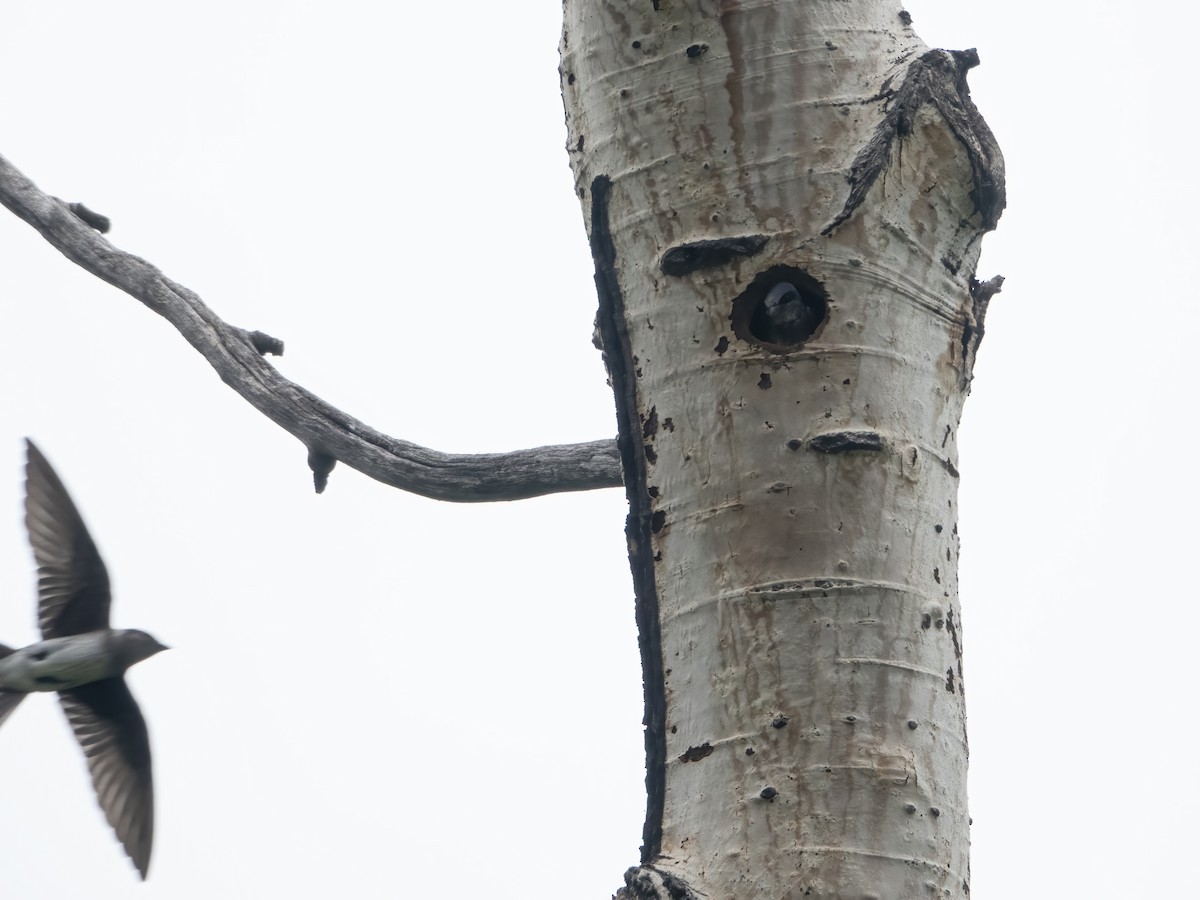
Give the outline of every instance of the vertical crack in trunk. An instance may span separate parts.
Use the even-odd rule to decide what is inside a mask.
[[[665,724],[666,706],[658,603],[651,542],[652,518],[632,353],[625,318],[625,309],[616,270],[616,253],[609,220],[609,202],[613,185],[608,175],[599,175],[591,183],[591,243],[599,305],[598,324],[617,409],[619,447],[629,508],[626,525],[626,535],[635,591],[635,611],[643,673],[647,805],[640,860],[645,864],[653,861],[661,852],[665,786],[666,739]]]

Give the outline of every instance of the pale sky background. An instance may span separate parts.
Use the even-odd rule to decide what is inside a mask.
[[[619,489],[483,507],[441,504],[400,493],[339,465],[324,496],[313,495],[302,446],[235,396],[164,320],[66,261],[22,221],[0,214],[0,641],[18,646],[35,639],[32,564],[21,523],[23,436],[32,435],[64,477],[105,556],[115,585],[114,625],[145,628],[174,647],[129,676],[150,725],[157,782],[157,837],[149,881],[141,886],[97,808],[79,750],[51,696],[30,698],[0,732],[0,895],[9,898],[507,897],[607,898],[637,857],[644,806],[640,676]],[[1196,558],[1197,307],[1191,266],[1196,238],[1194,47],[1200,13],[1183,3],[909,1],[917,30],[929,45],[981,51],[970,84],[1008,159],[1009,210],[986,243],[980,278],[1002,273],[960,435],[962,580],[970,736],[974,898],[1184,896],[1193,885],[1200,779],[1194,646],[1200,606],[1188,568]],[[198,292],[225,320],[285,339],[282,372],[380,430],[446,450],[491,451],[614,435],[613,401],[590,338],[596,299],[580,211],[572,192],[556,69],[559,2],[317,3],[6,0],[0,43],[0,151],[47,191],[112,216],[110,239]]]

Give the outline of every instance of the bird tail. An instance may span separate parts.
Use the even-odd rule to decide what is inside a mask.
[[[25,692],[0,690],[0,727],[5,722],[7,718],[26,696]],[[15,650],[0,643],[0,660],[12,654]]]

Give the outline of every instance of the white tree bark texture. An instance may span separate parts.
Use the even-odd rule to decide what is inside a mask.
[[[646,698],[647,808],[641,863],[626,872],[624,898],[965,898],[969,893],[967,757],[957,566],[957,428],[995,279],[982,284],[974,278],[981,236],[994,227],[1004,205],[1003,160],[965,85],[974,52],[930,51],[913,32],[909,15],[885,0],[565,0],[561,64],[569,153],[596,261],[600,336],[617,400]]]
[[[193,292],[172,280],[147,261],[114,247],[100,232],[108,231],[109,220],[77,203],[68,204],[45,193],[6,159],[0,156],[0,203],[31,225],[72,262],[137,299],[170,322],[211,365],[223,381],[266,416],[305,444],[316,491],[321,493],[337,460],[385,484],[436,499],[461,502],[517,500],[546,494],[620,486],[622,473],[615,443],[610,439],[575,444],[546,446],[504,453],[448,454],[378,432],[286,378],[264,358],[265,354],[282,355],[284,343],[263,333],[246,331],[226,323]]]

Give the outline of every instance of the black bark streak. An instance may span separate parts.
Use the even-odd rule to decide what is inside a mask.
[[[661,271],[668,276],[679,277],[700,269],[725,265],[737,257],[751,257],[762,251],[768,241],[767,235],[750,235],[746,236],[694,241],[672,247],[664,253],[660,261]]]
[[[961,684],[963,671],[962,662],[963,654],[957,631],[952,609],[947,613],[946,622],[948,631],[952,640],[960,682]]]
[[[640,859],[645,866],[660,855],[665,796],[666,736],[665,721],[665,692],[658,604],[651,537],[652,516],[632,354],[621,291],[615,266],[616,252],[609,220],[609,202],[613,184],[607,175],[597,176],[591,183],[591,245],[599,303],[598,324],[606,352],[605,359],[614,391],[618,422],[618,444],[629,507],[626,528],[630,562],[635,588],[635,610],[643,672],[647,805]]]
[[[859,153],[851,167],[849,196],[842,211],[821,233],[827,235],[848,219],[862,203],[877,177],[887,167],[895,140],[910,134],[918,109],[931,102],[941,114],[953,134],[967,150],[974,184],[972,196],[986,231],[994,228],[1006,203],[1003,157],[994,136],[971,100],[965,74],[979,62],[976,50],[958,51],[931,50],[913,62],[901,87],[893,92],[886,88],[882,96],[886,112],[872,137]]]
[[[827,433],[814,436],[809,441],[809,448],[817,453],[834,454],[855,451],[880,451],[885,449],[887,445],[885,438],[877,432],[871,431],[845,431]]]
[[[947,629],[951,637],[956,659],[956,665],[958,676],[958,690],[965,700],[965,684],[963,674],[963,653],[955,622],[953,609],[948,611],[946,619]],[[969,760],[969,745],[965,717],[961,722],[963,747],[967,748],[967,756]],[[951,671],[949,681],[953,682],[953,675]]]

